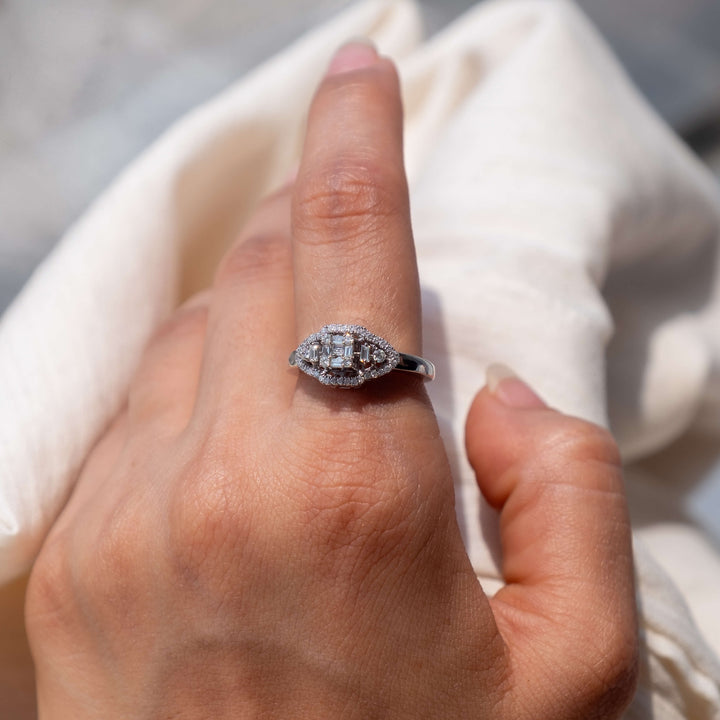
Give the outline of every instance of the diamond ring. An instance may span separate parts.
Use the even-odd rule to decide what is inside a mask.
[[[380,377],[394,370],[417,374],[428,380],[434,379],[435,369],[433,363],[420,357],[398,352],[384,339],[370,332],[362,326],[346,324],[333,324],[325,326],[318,332],[307,337],[290,356],[289,363],[326,385],[347,388],[358,387],[366,381]]]

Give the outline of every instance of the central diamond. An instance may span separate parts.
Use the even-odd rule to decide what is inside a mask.
[[[331,356],[326,366],[334,370],[351,370],[354,366],[354,337],[349,333],[343,334],[333,334],[327,338],[325,346],[325,353]]]

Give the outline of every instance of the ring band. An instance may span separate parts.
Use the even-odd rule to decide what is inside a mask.
[[[320,331],[309,336],[290,354],[289,363],[326,385],[344,388],[358,387],[368,380],[375,379],[395,370],[419,375],[428,381],[435,377],[435,367],[432,362],[414,355],[398,352],[384,339],[372,333],[362,326],[349,324],[331,324],[323,327]]]

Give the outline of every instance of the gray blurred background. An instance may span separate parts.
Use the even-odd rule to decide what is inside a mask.
[[[180,114],[209,98],[308,29],[350,4],[349,0],[13,0],[0,0],[0,293],[0,313],[6,307],[38,263],[72,221],[133,157],[143,150]],[[716,0],[579,0],[613,46],[636,83],[665,118],[710,162],[720,167],[720,2]],[[428,34],[435,32],[475,3],[470,0],[421,0]]]

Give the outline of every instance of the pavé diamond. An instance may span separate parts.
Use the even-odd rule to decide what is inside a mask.
[[[296,364],[300,369],[326,385],[342,387],[356,387],[373,378],[382,376],[394,369],[400,361],[400,354],[384,339],[369,332],[366,328],[355,325],[332,324],[322,327],[320,331],[309,336],[296,350]]]

